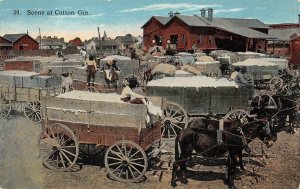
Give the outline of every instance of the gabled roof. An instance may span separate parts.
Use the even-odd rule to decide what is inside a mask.
[[[6,34],[2,37],[12,42],[13,43],[25,35],[27,34]]]
[[[296,33],[300,33],[300,28],[283,28],[281,29],[271,29],[269,30],[269,34],[274,36],[278,38],[278,39],[274,40],[277,41],[290,41],[290,37],[294,34]]]
[[[170,24],[172,20],[176,18],[180,19],[183,22],[187,25],[191,27],[211,27],[237,34],[238,35],[243,36],[249,38],[266,39],[271,38],[275,38],[270,35],[263,33],[253,29],[251,28],[268,29],[269,29],[269,27],[260,21],[256,19],[246,19],[224,18],[213,18],[212,21],[208,20],[206,17],[202,17],[195,15],[191,16],[183,15],[176,15],[172,17],[159,17],[155,16],[150,19],[143,27],[153,18],[158,20],[158,21],[164,25]]]
[[[14,43],[16,42],[24,36],[28,36],[30,38],[38,44],[39,43],[27,34],[23,33],[24,34],[6,34],[2,37],[8,40],[13,43]]]
[[[166,25],[172,18],[173,17],[167,17],[157,16],[153,16],[140,28],[144,28],[153,18],[160,22],[162,25]]]
[[[12,46],[12,42],[8,40],[3,37],[0,36],[0,40],[1,38],[4,42],[5,43],[0,43],[0,46]]]

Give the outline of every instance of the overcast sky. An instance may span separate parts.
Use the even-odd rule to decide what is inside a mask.
[[[130,33],[134,35],[142,35],[141,26],[154,15],[161,16],[166,16],[169,11],[177,11],[185,15],[200,14],[198,9],[212,7],[213,8],[215,17],[242,18],[253,18],[258,19],[267,24],[274,23],[294,23],[298,22],[298,14],[300,14],[300,0],[0,0],[0,35],[2,36],[7,33],[26,33],[28,29],[30,35],[34,38],[38,36],[38,30],[41,28],[42,35],[64,37],[67,41],[77,36],[84,40],[98,35],[97,30],[98,26],[102,36],[104,29],[109,37],[113,37]],[[52,15],[38,15],[40,16],[27,15],[27,10],[34,11],[45,11],[45,14],[49,11],[53,11]],[[64,11],[74,11],[75,15],[55,15],[55,10]],[[87,11],[90,15],[78,15],[79,10]],[[14,10],[19,10],[20,15],[13,15]]]

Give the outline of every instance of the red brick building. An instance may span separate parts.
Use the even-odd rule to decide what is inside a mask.
[[[2,37],[4,38],[8,41],[10,41],[12,45],[12,49],[17,50],[38,50],[39,48],[39,43],[27,34],[6,34]]]
[[[300,47],[300,34],[295,33],[295,34],[291,36],[290,45],[290,55],[291,53],[290,63],[299,65],[300,67],[300,52],[299,54]]]
[[[143,36],[144,46],[147,48],[151,47],[155,45],[162,46],[165,48],[172,48],[178,51],[192,51],[194,46],[198,49],[205,50],[224,49],[234,51],[251,51],[266,50],[266,39],[271,38],[268,34],[269,27],[257,19],[244,19],[222,18],[213,18],[213,10],[208,8],[208,17],[205,16],[205,10],[202,9],[201,16],[193,15],[194,16],[189,16],[177,14],[172,14],[168,17],[154,16],[149,19],[142,27],[143,31]]]
[[[78,37],[74,39],[69,41],[69,43],[75,46],[79,49],[83,47],[84,45],[80,38],[79,39]]]

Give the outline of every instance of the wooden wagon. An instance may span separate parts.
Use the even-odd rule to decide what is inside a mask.
[[[261,89],[265,89],[269,87],[270,82],[272,78],[277,76],[278,74],[279,69],[279,65],[259,59],[248,59],[242,62],[239,62],[232,64],[233,68],[238,66],[240,67],[244,67],[248,70],[246,74],[244,74],[247,80],[253,84],[256,88]]]
[[[161,128],[160,119],[146,123],[147,113],[147,106],[144,104],[131,104],[122,102],[108,101],[103,98],[100,100],[89,100],[69,98],[62,98],[60,95],[56,97],[45,97],[42,106],[42,111],[44,120],[41,133],[39,139],[40,155],[44,165],[50,169],[62,171],[70,170],[77,161],[79,153],[79,144],[84,144],[94,149],[100,146],[107,148],[105,154],[104,160],[107,171],[112,178],[119,181],[137,181],[141,179],[146,171],[148,166],[148,159],[158,153],[153,150],[155,145],[160,144],[161,134],[160,132]],[[162,106],[162,98],[150,98],[151,102],[156,105]],[[106,94],[90,93],[94,96]],[[81,91],[81,93],[88,93],[90,92]],[[77,92],[73,90],[71,93]],[[68,96],[68,93],[63,94]],[[115,94],[108,94],[119,96]]]
[[[40,108],[41,106],[41,100],[43,96],[53,96],[59,93],[60,89],[61,77],[59,76],[49,77],[51,76],[39,76],[38,78],[32,77],[35,75],[27,76],[13,76],[10,71],[5,71],[5,73],[1,72],[0,77],[0,101],[1,99],[0,108],[0,117],[6,118],[10,116],[13,110],[17,110],[22,111],[27,118],[32,121],[36,122],[40,122],[42,117],[41,116]],[[24,72],[13,71],[14,74],[22,73]]]
[[[252,97],[254,92],[253,88],[238,87],[233,81],[229,81],[224,78],[218,80],[210,77],[202,76],[195,76],[193,77],[164,78],[159,80],[151,81],[147,84],[146,91],[146,96],[160,96],[166,99],[166,104],[163,110],[164,118],[163,116],[162,133],[163,137],[168,138],[172,138],[176,136],[180,130],[187,127],[190,118],[192,117],[207,116],[219,119],[223,117],[243,119],[249,117],[250,115],[247,110],[249,106],[249,101]]]

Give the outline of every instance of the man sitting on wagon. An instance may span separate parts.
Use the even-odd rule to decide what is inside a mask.
[[[237,66],[237,67],[234,68],[235,71],[232,73],[230,78],[235,81],[235,82],[237,85],[246,86],[251,86],[251,84],[245,79],[244,75],[247,71],[247,69],[245,68],[241,69],[241,68]]]

